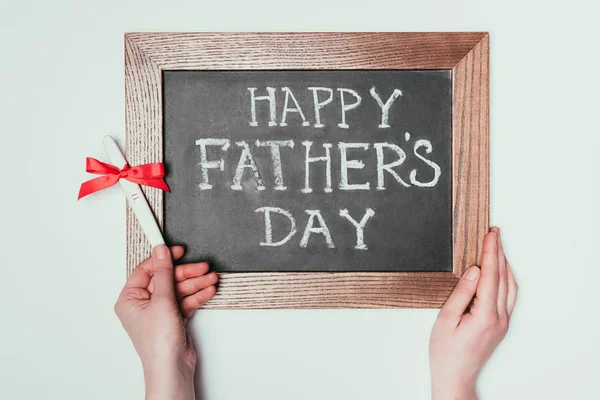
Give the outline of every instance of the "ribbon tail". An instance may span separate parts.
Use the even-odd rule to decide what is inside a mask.
[[[95,192],[109,187],[114,185],[118,181],[118,177],[114,175],[105,175],[87,181],[82,184],[80,188],[78,196],[78,200],[86,196]]]
[[[86,157],[86,172],[96,174],[120,174],[120,169],[110,164],[105,163],[91,157]]]

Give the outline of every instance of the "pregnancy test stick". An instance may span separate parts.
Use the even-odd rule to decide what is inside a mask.
[[[149,205],[139,185],[124,179],[120,179],[119,182],[135,215],[152,247],[152,248],[158,245],[165,244],[163,237]],[[110,136],[104,136],[104,142],[105,148],[111,163],[121,169],[127,162],[114,139]]]

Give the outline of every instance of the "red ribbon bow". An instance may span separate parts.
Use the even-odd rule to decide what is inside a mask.
[[[164,175],[164,167],[163,163],[154,163],[131,167],[127,164],[121,169],[93,158],[89,157],[86,160],[86,171],[90,173],[103,175],[82,183],[78,196],[78,200],[97,191],[107,188],[114,185],[122,178],[135,183],[153,187],[169,192],[171,191],[163,179]]]

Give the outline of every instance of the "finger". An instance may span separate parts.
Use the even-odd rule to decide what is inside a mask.
[[[171,247],[170,247],[173,261],[174,260],[178,260],[184,256],[185,250],[183,246],[173,246]],[[152,261],[152,257],[150,257],[141,262],[138,266],[143,266],[143,268],[145,268],[149,271],[151,271]]]
[[[139,288],[148,289],[151,282],[152,276],[152,272],[150,268],[150,257],[141,263],[136,267],[132,273],[128,278],[125,285],[126,288]]]
[[[169,249],[171,249],[171,253],[173,261],[174,260],[178,260],[184,256],[185,250],[182,246],[173,246]],[[154,279],[151,279],[147,290],[151,293],[153,293],[154,289]],[[152,263],[152,259],[151,257],[147,259],[142,263],[147,263],[147,268],[151,270]]]
[[[474,296],[476,292],[480,274],[480,269],[475,266],[471,266],[464,274],[461,278],[448,299],[440,311],[438,318],[440,320],[448,322],[451,326],[456,327],[459,323],[464,313]]]
[[[218,277],[215,272],[211,272],[211,273],[193,278],[188,279],[182,282],[176,283],[176,291],[179,298],[185,297],[200,291],[209,286],[217,283]]]
[[[508,285],[507,306],[507,310],[509,318],[510,318],[514,309],[517,300],[518,294],[518,286],[511,267],[507,261],[506,265],[507,269]]]
[[[183,298],[180,303],[180,307],[182,315],[186,318],[190,318],[197,309],[203,305],[213,297],[216,292],[216,289],[214,285],[211,285],[196,293],[189,296]]]
[[[173,246],[171,247],[170,247],[172,258],[175,262],[176,261],[182,258],[185,253],[185,250],[183,246]]]
[[[476,295],[478,300],[478,309],[488,312],[492,312],[497,314],[498,290],[499,282],[499,273],[497,241],[497,233],[491,230],[484,238],[481,271],[481,276]]]
[[[501,239],[501,236],[499,228],[495,227],[491,228],[496,232],[497,237],[498,261],[498,274],[499,278],[498,293],[497,309],[500,316],[508,317],[507,308],[508,283],[506,265],[506,260]]]
[[[154,289],[153,294],[156,295],[174,298],[174,270],[170,250],[164,245],[154,246],[152,259],[154,283]]]
[[[175,268],[175,278],[176,282],[182,282],[188,279],[193,278],[204,275],[208,272],[209,266],[207,262],[203,262],[199,263],[186,264],[180,265]]]

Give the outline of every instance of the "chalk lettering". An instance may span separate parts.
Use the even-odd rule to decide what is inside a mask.
[[[323,143],[322,145],[325,150],[325,156],[319,157],[310,157],[310,150],[313,142],[309,141],[303,141],[302,144],[306,148],[305,155],[305,187],[301,191],[304,193],[312,193],[313,190],[310,185],[310,164],[314,162],[322,161],[326,161],[326,185],[324,189],[324,192],[328,193],[332,192],[331,173],[331,163],[330,148],[333,146],[329,143]]]
[[[306,248],[311,234],[314,233],[318,233],[323,235],[327,244],[328,248],[335,248],[333,241],[328,228],[319,210],[305,210],[306,213],[310,215],[300,243],[300,248]],[[319,227],[314,227],[314,222],[315,218],[318,219]]]
[[[392,104],[393,104],[397,97],[402,96],[402,92],[398,89],[394,89],[393,93],[388,99],[385,104],[383,102],[378,94],[373,86],[370,90],[371,95],[375,100],[381,109],[382,113],[381,122],[378,127],[381,128],[390,128],[388,121],[389,110]]]
[[[287,87],[282,87],[282,91],[285,91],[285,96],[284,105],[282,113],[281,121],[279,125],[283,127],[287,126],[286,119],[288,112],[294,112],[299,114],[302,119],[302,126],[309,126],[311,122],[307,121],[301,108],[291,90]],[[294,108],[290,108],[288,104],[290,99],[294,102],[295,106]]]
[[[258,96],[255,95],[256,87],[251,87],[247,89],[250,91],[251,99],[251,115],[252,121],[248,124],[254,127],[258,126],[257,118],[256,113],[256,102],[259,101],[265,100],[269,102],[269,119],[268,126],[276,126],[276,101],[275,88],[271,87],[266,88],[268,95]]]
[[[202,190],[212,189],[213,185],[209,184],[208,169],[217,169],[224,170],[224,159],[214,160],[209,161],[207,155],[207,150],[206,146],[221,146],[221,149],[224,153],[229,147],[231,142],[227,139],[208,138],[204,139],[199,139],[194,143],[200,147],[200,164],[202,180],[198,187]]]
[[[352,223],[356,230],[356,236],[357,240],[356,244],[355,249],[362,250],[366,250],[368,249],[364,241],[364,228],[367,222],[375,213],[374,209],[367,208],[365,213],[359,223],[351,217],[347,209],[341,209],[339,215],[345,218]]]
[[[248,145],[245,141],[240,141],[235,144],[243,148],[235,173],[231,187],[232,190],[242,190],[241,180],[245,169],[250,168],[254,175],[256,182],[256,190],[265,190],[264,184],[254,159]]]
[[[261,207],[257,209],[256,208],[255,212],[264,212],[265,228],[265,242],[259,242],[260,246],[269,246],[273,247],[277,246],[281,246],[289,241],[296,232],[296,224],[295,220],[291,214],[287,211],[280,208],[274,207]],[[290,229],[287,235],[282,239],[276,242],[273,242],[273,238],[271,218],[271,212],[278,213],[288,218],[290,222]]]
[[[349,184],[348,173],[348,169],[360,169],[364,168],[364,163],[360,160],[347,160],[347,149],[351,148],[361,148],[366,150],[370,147],[368,143],[349,143],[339,142],[338,147],[340,152],[341,162],[340,168],[341,180],[339,187],[342,190],[370,190],[370,182],[359,184]]]
[[[325,126],[321,122],[320,111],[323,107],[329,104],[333,101],[333,91],[331,88],[319,87],[309,87],[307,88],[313,92],[313,97],[315,117],[315,122],[314,127],[321,128]],[[320,103],[318,93],[320,91],[329,92],[329,97]]]
[[[338,124],[338,127],[345,129],[349,129],[349,125],[346,122],[346,112],[354,109],[358,107],[361,103],[361,96],[354,90],[346,88],[339,88],[337,89],[340,93],[340,99],[342,107],[341,114],[341,123]],[[348,93],[355,97],[356,101],[350,104],[345,104],[345,100],[344,93]]]
[[[436,185],[438,181],[441,174],[441,170],[439,166],[434,162],[427,159],[417,152],[418,148],[425,147],[426,154],[430,154],[432,151],[432,146],[430,141],[422,139],[416,141],[414,147],[413,151],[417,158],[421,159],[421,160],[434,169],[434,176],[432,180],[428,182],[421,182],[416,179],[417,171],[416,169],[413,169],[410,174],[410,182],[416,186],[423,187],[432,187]]]
[[[257,140],[255,144],[258,147],[262,147],[269,146],[272,161],[275,184],[274,189],[277,190],[283,191],[287,189],[283,182],[282,164],[281,161],[280,147],[287,147],[294,148],[294,140],[273,140],[263,141]]]
[[[402,180],[400,176],[393,170],[393,168],[401,165],[406,158],[406,153],[398,146],[394,144],[385,142],[381,143],[375,143],[374,146],[376,150],[377,158],[377,190],[385,190],[385,186],[384,171],[386,171],[392,175],[399,183],[406,187],[410,187],[410,185]],[[386,164],[384,162],[384,148],[388,148],[395,151],[399,156],[396,161]]]

